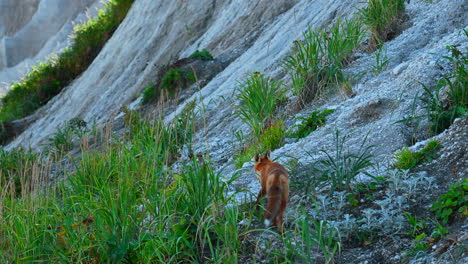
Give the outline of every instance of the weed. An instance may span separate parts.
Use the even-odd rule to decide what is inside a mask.
[[[13,195],[18,196],[23,192],[30,193],[30,186],[33,176],[33,172],[41,162],[41,157],[37,154],[33,153],[31,150],[27,150],[22,148],[16,148],[8,151],[0,147],[0,184],[4,189],[8,186],[14,190]],[[26,186],[26,189],[22,188]]]
[[[318,221],[307,216],[304,213],[295,224],[295,230],[286,233],[286,236],[283,240],[289,254],[295,257],[295,259],[290,259],[291,263],[297,262],[298,260],[303,263],[310,263],[314,261],[316,257],[313,253],[316,248],[321,252],[325,260],[324,263],[334,263],[334,256],[341,251],[341,242],[338,240],[340,236],[338,230],[333,227],[325,221],[322,220]],[[309,222],[313,223],[314,230],[311,229]],[[293,240],[298,242],[293,244]]]
[[[468,115],[468,87],[468,72],[466,67],[468,60],[468,52],[463,53],[454,46],[448,46],[447,48],[452,55],[443,57],[453,63],[454,68],[451,74],[442,78],[438,81],[434,91],[431,91],[428,87],[421,83],[424,90],[424,93],[420,100],[425,103],[425,108],[427,113],[427,117],[431,124],[431,130],[437,134],[441,132],[450,126],[456,118]],[[440,93],[445,93],[449,96],[447,103],[440,98]],[[466,36],[468,37],[468,31],[464,31]]]
[[[238,169],[246,162],[252,159],[253,155],[260,153],[264,153],[269,150],[271,151],[276,149],[282,146],[286,133],[282,120],[273,121],[270,127],[263,131],[259,138],[252,138],[244,147],[238,154],[234,155],[235,164]]]
[[[173,95],[177,90],[186,88],[187,87],[191,84],[195,82],[195,77],[193,73],[194,72],[192,72],[177,68],[178,69],[172,69],[168,70],[162,78],[160,86],[162,90],[163,89],[164,89],[169,92],[170,95]]]
[[[335,133],[334,144],[335,142],[335,152],[333,156],[324,150],[321,150],[327,157],[319,162],[325,167],[322,171],[322,175],[327,182],[331,184],[332,191],[339,190],[352,190],[351,183],[360,172],[370,175],[363,170],[373,164],[371,160],[373,156],[371,152],[375,145],[366,146],[367,136],[363,139],[356,154],[349,151],[349,146],[346,148],[347,136],[341,137],[338,129]]]
[[[322,111],[317,110],[312,112],[306,117],[299,117],[296,119],[298,119],[303,121],[299,124],[292,127],[297,127],[296,131],[292,132],[289,133],[290,136],[296,138],[304,138],[319,127],[324,125],[325,123],[325,117],[330,114],[334,112],[334,110],[332,109],[327,109]]]
[[[427,226],[425,221],[423,220],[418,220],[416,216],[412,216],[411,213],[406,212],[405,215],[412,229],[409,231],[408,232],[408,233],[411,237],[416,238],[420,237],[424,235],[425,236],[426,235],[424,232]]]
[[[430,140],[427,144],[422,150],[415,152],[411,152],[408,147],[405,147],[400,151],[395,154],[395,158],[394,167],[398,169],[411,169],[424,162],[428,162],[432,160],[437,157],[434,152],[442,147],[439,142],[435,140]]]
[[[450,186],[449,190],[445,194],[441,195],[437,201],[432,204],[431,210],[435,212],[437,218],[441,219],[443,224],[448,224],[456,217],[457,213],[461,214],[465,217],[468,216],[468,200],[467,196],[468,188],[468,179],[464,179],[457,182]]]
[[[143,90],[143,95],[142,102],[140,102],[144,105],[155,99],[159,97],[159,91],[154,83],[149,83]]]
[[[284,68],[290,72],[292,82],[293,94],[299,97],[299,101],[302,105],[315,98],[321,94],[325,88],[341,83],[346,83],[347,81],[342,70],[351,59],[350,57],[355,48],[360,44],[363,38],[363,34],[359,21],[355,19],[338,21],[327,31],[309,28],[306,32],[303,33],[304,43],[300,41],[295,41],[292,50],[293,54],[285,59],[283,63]]]
[[[101,10],[96,18],[84,24],[75,27],[74,43],[55,59],[50,59],[45,63],[41,63],[32,69],[25,79],[13,85],[8,94],[2,98],[2,105],[0,111],[0,122],[13,120],[21,118],[33,113],[37,109],[46,103],[86,69],[91,63],[123,19],[124,19],[134,0],[111,0],[105,4],[106,11]]]
[[[371,37],[368,44],[370,51],[380,48],[383,44],[389,38],[389,34],[393,31],[395,27],[400,21],[404,12],[405,8],[404,4],[405,0],[368,0],[368,6],[365,8],[359,9],[360,18],[371,33]]]
[[[272,120],[274,111],[279,103],[285,99],[285,91],[282,87],[282,83],[265,76],[261,73],[256,72],[248,75],[246,80],[240,84],[240,85],[237,89],[237,99],[241,102],[237,105],[235,105],[235,113],[242,121],[250,126],[255,138],[259,138],[264,129],[268,128]]]
[[[375,76],[376,76],[380,73],[387,68],[389,61],[389,57],[388,59],[386,48],[385,49],[382,45],[375,53],[376,64],[373,67],[371,71],[374,75]]]
[[[205,49],[204,49],[201,51],[197,50],[189,56],[191,57],[189,58],[193,58],[204,61],[212,60],[214,59],[210,52]]]

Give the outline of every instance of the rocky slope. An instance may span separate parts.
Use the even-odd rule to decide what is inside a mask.
[[[22,134],[9,144],[8,149],[21,145],[37,148],[67,120],[79,117],[90,123],[112,121],[119,115],[121,106],[139,107],[137,98],[142,89],[157,76],[164,65],[189,56],[195,50],[208,49],[222,65],[217,74],[200,89],[195,86],[183,95],[185,99],[165,118],[171,121],[188,102],[195,100],[203,111],[205,125],[196,133],[194,152],[209,153],[213,161],[224,175],[229,176],[236,172],[232,159],[237,141],[234,132],[240,130],[247,134],[250,128],[233,115],[235,100],[232,93],[249,72],[258,71],[290,83],[280,62],[289,52],[294,40],[302,38],[302,33],[309,27],[325,27],[338,18],[351,17],[363,3],[355,0],[331,1],[327,0],[305,1],[296,0],[272,1],[229,1],[137,0],[126,18],[89,68],[65,90],[37,112],[35,122]],[[355,96],[351,98],[336,93],[321,101],[307,106],[299,112],[288,115],[286,125],[293,126],[296,117],[305,115],[316,109],[335,109],[334,113],[327,117],[326,125],[301,140],[288,139],[286,144],[272,153],[274,158],[286,164],[299,161],[304,174],[305,168],[324,157],[320,150],[334,151],[334,134],[337,129],[348,136],[349,151],[356,151],[367,134],[367,144],[374,145],[372,161],[380,167],[373,172],[388,177],[394,152],[406,145],[411,145],[413,140],[422,141],[428,138],[428,123],[423,122],[417,127],[398,121],[423,112],[422,102],[413,100],[422,93],[421,83],[433,85],[438,78],[451,70],[451,65],[440,57],[448,54],[446,45],[458,45],[461,50],[468,48],[468,42],[462,30],[468,28],[468,4],[466,0],[435,0],[431,2],[414,0],[406,5],[406,21],[401,24],[401,33],[384,45],[389,59],[388,67],[376,76],[370,72],[375,63],[375,54],[359,53],[346,71],[355,75],[363,74],[352,86]],[[416,201],[426,206],[451,183],[468,175],[467,132],[467,117],[457,121],[450,130],[437,137],[442,143],[441,157],[417,170],[428,179],[432,178],[439,184],[432,196]],[[404,257],[398,253],[409,245],[410,240],[389,245],[389,239],[382,239],[369,248],[355,248],[344,253],[342,263],[394,263]],[[253,194],[258,191],[258,185],[250,170],[252,163],[245,163],[245,170],[235,184],[238,189],[247,189]],[[299,187],[292,191],[292,208],[311,201],[304,198]],[[463,231],[466,221],[453,231],[466,240],[466,235]],[[285,217],[291,223],[296,215],[291,210]],[[437,261],[437,257],[429,256],[426,261]],[[418,143],[412,149],[418,149],[424,143]],[[290,109],[283,109],[285,113],[291,113]],[[423,188],[416,191],[430,192]],[[246,198],[244,193],[238,199]]]
[[[0,0],[0,95],[4,94],[8,89],[8,83],[16,81],[29,71],[33,65],[46,60],[47,56],[53,53],[58,53],[64,48],[70,45],[70,35],[73,31],[74,24],[82,23],[97,14],[97,10],[103,7],[104,1],[94,0],[27,0],[23,1],[9,0]]]

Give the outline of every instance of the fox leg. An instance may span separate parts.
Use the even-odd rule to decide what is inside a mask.
[[[283,215],[287,204],[287,200],[288,196],[287,197],[287,192],[286,190],[286,195],[283,195],[281,202],[280,209],[277,217],[278,219],[278,229],[283,235]]]

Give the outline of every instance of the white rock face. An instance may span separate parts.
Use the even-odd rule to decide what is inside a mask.
[[[72,32],[74,24],[82,23],[97,13],[97,9],[103,7],[103,2],[98,0],[0,0],[0,96],[6,92],[7,88],[6,84],[19,79],[36,64],[41,61],[45,61],[47,56],[53,53],[57,53],[70,44],[70,39],[69,37]],[[85,13],[89,10],[89,14]]]
[[[200,91],[186,101],[202,98],[206,115],[207,125],[196,138],[201,143],[195,146],[196,151],[209,152],[226,175],[235,171],[232,162],[224,162],[233,155],[232,144],[236,142],[233,131],[240,129],[247,133],[249,128],[233,115],[233,92],[248,71],[261,71],[270,76],[285,76],[280,62],[287,55],[294,40],[302,38],[302,34],[308,26],[317,27],[327,26],[337,18],[352,16],[362,1],[358,0],[274,1],[258,1],[254,4],[249,0],[228,1],[136,0],[126,18],[89,68],[59,95],[38,111],[39,119],[10,144],[9,148],[21,145],[37,148],[67,120],[81,116],[85,121],[102,123],[118,113],[121,106],[131,103],[146,84],[154,79],[159,68],[177,58],[187,57],[196,49],[208,48],[214,56],[231,56],[235,59]],[[430,3],[423,1],[413,1],[406,5],[408,18],[402,33],[393,40],[384,43],[389,61],[388,69],[375,76],[369,72],[375,64],[374,54],[360,54],[346,71],[351,74],[366,73],[352,86],[356,96],[350,99],[336,94],[319,108],[337,109],[327,120],[327,124],[308,136],[296,142],[292,142],[273,152],[273,156],[284,162],[296,158],[306,163],[318,158],[320,149],[332,149],[334,131],[338,128],[344,134],[350,134],[349,145],[356,148],[367,133],[369,144],[375,144],[377,159],[381,161],[389,157],[396,150],[409,142],[411,128],[402,123],[395,123],[411,114],[413,98],[423,90],[417,80],[429,84],[442,73],[450,71],[450,67],[435,54],[448,55],[445,46],[460,44],[460,49],[466,48],[468,43],[461,30],[468,27],[468,14],[464,0],[441,0]],[[254,177],[240,179],[246,187],[254,181]],[[304,109],[301,114],[306,114],[316,109],[317,105]],[[183,104],[166,119],[172,119],[182,108]],[[397,76],[391,70],[404,63],[405,67],[399,67]],[[289,77],[284,77],[284,81],[289,82]]]

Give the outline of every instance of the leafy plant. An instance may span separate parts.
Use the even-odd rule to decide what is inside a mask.
[[[204,49],[201,51],[197,50],[189,56],[191,57],[189,58],[193,58],[204,61],[212,60],[214,59],[213,57],[208,50]]]
[[[142,104],[144,105],[155,99],[159,97],[159,91],[154,83],[150,83],[143,89],[143,93]]]
[[[456,118],[468,115],[468,87],[468,74],[466,66],[468,61],[468,52],[463,53],[454,46],[448,46],[447,49],[451,52],[451,56],[444,56],[444,58],[452,62],[454,66],[454,68],[451,75],[445,76],[438,81],[434,91],[423,84],[424,93],[420,100],[425,103],[425,107],[428,119],[431,123],[431,130],[435,133],[440,133],[451,125]],[[448,96],[448,101],[443,101],[440,97],[441,92],[446,92]],[[465,31],[465,34],[468,38],[468,31]]]
[[[256,72],[248,75],[246,80],[240,84],[237,90],[236,98],[241,102],[237,105],[235,105],[235,113],[242,121],[250,126],[255,138],[259,138],[263,131],[269,127],[269,123],[271,123],[276,106],[285,99],[285,91],[282,87],[282,83],[265,76],[261,73]]]
[[[350,57],[355,48],[360,44],[363,38],[363,33],[360,22],[355,19],[340,21],[339,19],[328,31],[310,28],[303,34],[304,42],[299,41],[295,41],[292,50],[293,54],[285,59],[283,63],[284,68],[289,71],[293,83],[292,88],[293,94],[299,97],[300,103],[303,104],[317,97],[323,92],[324,88],[339,84],[346,83],[347,79],[342,70],[351,59]]]
[[[431,210],[434,211],[437,217],[442,220],[442,223],[447,224],[451,222],[454,218],[458,212],[464,216],[468,216],[468,200],[467,196],[468,188],[468,179],[465,178],[455,183],[449,188],[448,192],[440,196],[438,200],[432,204]]]
[[[359,9],[360,18],[371,33],[371,37],[368,44],[371,51],[381,47],[384,42],[388,39],[389,35],[394,29],[394,28],[400,21],[404,12],[405,8],[404,4],[405,0],[368,0],[368,4],[366,8]]]
[[[395,154],[395,158],[394,167],[398,169],[411,169],[424,162],[430,161],[436,157],[435,151],[441,148],[441,146],[439,142],[435,140],[430,140],[427,144],[422,150],[415,152],[411,152],[408,147],[405,147],[400,151]]]
[[[182,69],[176,68],[177,69],[172,69],[168,70],[162,78],[160,86],[161,88],[166,90],[171,94],[175,93],[177,89],[183,89],[195,82],[195,77],[193,73],[194,72],[187,71]]]
[[[319,127],[324,125],[325,123],[325,117],[330,114],[334,112],[334,110],[332,109],[327,109],[322,111],[318,110],[312,112],[306,117],[299,117],[296,119],[298,119],[303,121],[299,124],[292,127],[297,127],[296,131],[292,132],[289,133],[290,136],[296,138],[301,138],[305,137],[315,130]]]
[[[405,215],[412,229],[407,233],[412,237],[417,238],[422,236],[426,236],[425,232],[424,231],[426,228],[426,222],[423,220],[418,220],[416,216],[414,216],[407,212]]]
[[[270,127],[263,131],[259,138],[252,138],[243,148],[239,153],[234,155],[235,164],[239,169],[247,161],[251,160],[254,155],[259,153],[263,153],[269,150],[271,151],[277,149],[283,145],[286,134],[282,120],[277,121],[273,121]]]
[[[363,170],[373,164],[371,160],[373,156],[371,152],[375,146],[371,145],[366,147],[367,135],[363,140],[356,153],[352,153],[349,148],[349,146],[346,146],[347,140],[347,136],[341,137],[339,131],[337,130],[334,137],[335,149],[333,155],[325,150],[321,150],[327,157],[319,162],[324,166],[322,173],[322,177],[332,186],[332,191],[341,190],[352,190],[351,183],[358,174],[362,172],[371,177],[371,175]]]

